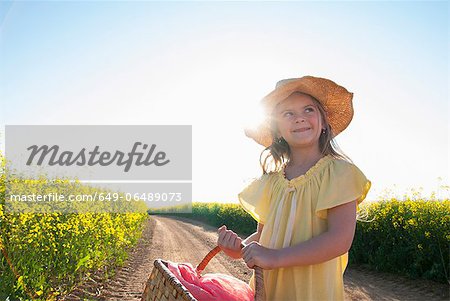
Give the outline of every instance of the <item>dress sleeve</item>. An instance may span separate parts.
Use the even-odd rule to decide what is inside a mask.
[[[240,203],[245,211],[249,213],[257,222],[264,224],[266,220],[269,210],[270,203],[269,205],[270,179],[270,174],[266,174],[250,183],[243,191],[238,194],[238,198]]]
[[[359,168],[352,164],[345,161],[335,161],[335,164],[331,164],[329,169],[325,171],[319,190],[318,200],[315,212],[317,216],[323,219],[327,219],[327,210],[334,207],[356,200],[357,202],[357,207],[365,198],[371,186],[371,182],[364,175]]]

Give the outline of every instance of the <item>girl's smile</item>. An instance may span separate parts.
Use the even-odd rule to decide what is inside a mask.
[[[307,128],[301,128],[293,130],[293,132],[302,132],[312,129],[309,127],[305,127]]]

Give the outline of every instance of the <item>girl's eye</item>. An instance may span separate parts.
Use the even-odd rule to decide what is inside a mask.
[[[288,112],[283,113],[283,117],[289,117],[293,116],[293,113],[288,111]]]
[[[315,111],[313,107],[308,107],[306,108],[305,109],[306,114],[307,113],[314,112]]]

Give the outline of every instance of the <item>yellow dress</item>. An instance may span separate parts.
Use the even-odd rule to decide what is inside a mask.
[[[310,239],[323,233],[327,230],[327,209],[355,200],[360,204],[364,199],[370,187],[371,183],[355,165],[343,160],[336,159],[330,156],[325,156],[303,175],[291,180],[285,179],[282,171],[265,174],[246,187],[238,196],[240,202],[245,210],[264,226],[260,239],[260,244],[266,247],[276,249],[292,246]],[[264,271],[264,281],[267,301],[309,300],[313,301],[328,300],[344,300],[343,276],[348,260],[348,252],[346,254],[320,264],[282,268]],[[249,285],[254,285],[252,277]]]

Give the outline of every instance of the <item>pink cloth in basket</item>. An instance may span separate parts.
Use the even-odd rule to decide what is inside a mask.
[[[175,263],[168,261],[168,268],[198,301],[217,301],[221,300],[234,301],[254,301],[254,293],[248,284],[238,279],[228,275],[222,274],[206,274],[199,277],[196,272],[196,270],[190,263]]]

